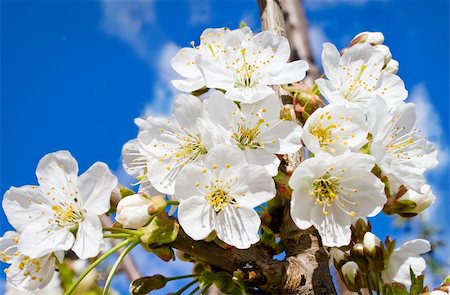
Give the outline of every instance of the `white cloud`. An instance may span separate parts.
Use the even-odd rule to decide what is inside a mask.
[[[131,46],[139,56],[151,64],[153,60],[152,47],[148,45],[152,34],[150,29],[155,23],[154,1],[137,0],[133,1],[110,1],[102,0],[103,15],[101,27],[107,33],[120,39]]]
[[[310,25],[308,29],[309,37],[311,45],[313,56],[314,59],[317,64],[320,64],[321,60],[321,55],[324,43],[329,41],[324,31],[324,27],[319,25]]]
[[[190,13],[189,24],[193,25],[202,24],[207,24],[210,20],[212,12],[211,9],[211,2],[208,0],[189,0],[188,4],[189,6]]]
[[[171,83],[172,80],[178,77],[175,71],[171,68],[170,61],[172,58],[180,48],[174,42],[167,42],[161,49],[159,53],[156,57],[158,62],[156,66],[158,77],[154,84],[152,99],[149,103],[145,105],[144,110],[141,117],[146,117],[152,115],[168,115],[171,113],[171,109],[173,98],[177,92]]]
[[[444,135],[439,116],[439,112],[434,107],[429,97],[426,86],[423,82],[414,86],[410,94],[409,100],[416,104],[417,122],[417,126],[419,130],[421,130],[428,139],[437,145],[438,151],[438,158],[439,164],[438,169],[446,169],[448,162],[448,147],[446,144],[447,140]],[[438,171],[433,172],[437,173]]]

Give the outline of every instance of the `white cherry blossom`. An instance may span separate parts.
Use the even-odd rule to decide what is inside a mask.
[[[367,43],[359,43],[345,50],[342,56],[334,45],[330,43],[325,43],[322,55],[322,62],[326,78],[321,78],[315,81],[321,93],[329,103],[344,103],[357,106],[365,111],[370,102],[377,96],[382,97],[389,105],[393,105],[406,99],[407,93],[403,81],[396,75],[382,70],[384,66],[384,54]]]
[[[280,119],[280,113],[282,108],[282,104],[276,96],[272,95],[261,101],[251,104],[243,104],[239,107],[233,101],[224,99],[224,94],[218,91],[212,93],[207,101],[205,101],[205,117],[210,121],[218,125],[218,129],[214,133],[221,134],[221,138],[224,143],[236,146],[243,151],[247,162],[251,164],[262,166],[273,176],[277,174],[280,161],[275,154],[288,154],[296,152],[300,149],[301,145],[300,140],[302,132],[302,128],[296,123],[291,121]]]
[[[0,239],[0,261],[11,265],[5,269],[8,284],[19,290],[27,290],[27,292],[31,292],[31,290],[42,289],[50,282],[55,272],[55,264],[56,258],[53,253],[45,255],[41,257],[31,258],[21,253],[18,248],[19,240],[21,240],[19,233],[12,231],[8,231]]]
[[[331,104],[321,108],[317,109],[307,120],[304,126],[302,139],[306,147],[315,154],[325,152],[334,155],[338,155],[350,151],[357,152],[367,141],[368,128],[364,114],[359,109],[343,104]]]
[[[205,80],[202,73],[197,65],[197,57],[201,55],[206,56],[215,61],[223,61],[227,48],[231,46],[234,47],[238,47],[247,34],[252,34],[248,27],[240,29],[230,30],[227,28],[209,28],[205,30],[200,37],[200,44],[196,47],[192,41],[193,48],[181,48],[178,52],[171,60],[171,64],[174,70],[186,79],[181,79],[173,80],[172,83],[177,89],[187,92],[192,92],[205,86]]]
[[[384,193],[384,185],[371,171],[375,163],[375,159],[369,155],[353,153],[348,153],[334,157],[322,152],[315,157],[307,159],[298,166],[289,180],[289,184],[293,191],[291,203],[291,216],[296,225],[301,229],[306,229],[313,226],[317,229],[325,246],[343,246],[349,244],[351,236],[350,226],[353,218],[374,216],[381,211],[386,201]]]
[[[226,91],[225,98],[246,103],[252,103],[265,98],[270,95],[275,93],[270,85],[286,84],[299,81],[305,77],[308,66],[306,62],[300,60],[288,63],[290,55],[290,49],[288,41],[285,37],[278,36],[274,33],[270,31],[264,31],[253,35],[249,28],[241,29],[241,33],[234,33],[232,37],[228,37],[224,42],[218,41],[214,42],[214,31],[212,34],[210,43],[214,53],[202,54],[197,55],[195,62],[197,66],[204,78],[206,87],[213,88],[222,89]],[[217,54],[214,45],[220,44],[221,51]]]
[[[394,106],[390,109],[382,99],[375,99],[372,110],[369,114],[369,130],[372,135],[373,140],[370,148],[370,153],[377,159],[377,164],[388,178],[391,184],[391,189],[394,193],[402,183],[412,189],[418,191],[425,183],[424,172],[428,169],[435,167],[438,163],[436,146],[428,141],[425,137],[422,137],[419,130],[415,128],[416,122],[415,104],[409,103],[406,104],[402,103]]]
[[[138,135],[138,139],[143,149],[149,156],[147,169],[148,173],[147,176],[151,183],[157,191],[166,194],[173,195],[174,191],[175,180],[183,167],[187,164],[198,161],[202,161],[207,150],[212,144],[205,140],[209,137],[204,134],[209,131],[204,126],[204,121],[200,118],[203,106],[201,101],[196,97],[191,95],[181,94],[176,97],[174,103],[174,114],[172,118],[153,117],[147,118],[147,123]]]
[[[180,224],[186,233],[195,240],[205,239],[211,232],[215,231],[218,238],[228,244],[244,249],[259,241],[258,230],[261,222],[257,213],[253,208],[273,198],[276,193],[274,182],[271,177],[264,169],[260,169],[256,166],[247,164],[243,152],[234,147],[223,145],[218,145],[209,151],[203,164],[193,163],[186,166],[181,172],[176,181],[175,196],[180,202],[178,214]]]
[[[78,177],[78,164],[68,151],[60,151],[48,154],[41,159],[36,170],[39,186],[29,185],[16,188],[12,187],[4,194],[3,207],[9,222],[17,231],[21,232],[21,238],[18,246],[21,253],[34,258],[40,257],[58,250],[67,250],[71,249],[82,259],[96,256],[102,248],[104,243],[101,223],[98,216],[107,212],[110,207],[110,194],[117,184],[117,178],[112,174],[104,163],[97,162],[88,169],[85,173]]]
[[[400,247],[394,250],[393,254],[389,257],[386,269],[382,273],[382,278],[385,283],[390,283],[395,282],[403,284],[407,286],[411,286],[410,269],[411,268],[416,276],[422,274],[426,267],[426,261],[419,255],[429,252],[431,249],[431,245],[427,240],[421,239],[416,239],[407,242]]]
[[[350,46],[353,46],[354,44],[361,43],[368,43],[372,45],[381,45],[384,41],[384,35],[380,32],[369,32],[365,31],[367,32],[362,32],[358,34],[354,37],[350,43]]]

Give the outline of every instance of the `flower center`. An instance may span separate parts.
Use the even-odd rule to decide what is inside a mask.
[[[248,149],[252,149],[263,148],[264,144],[259,141],[259,137],[261,133],[260,128],[259,130],[260,125],[264,122],[264,119],[259,119],[256,125],[251,128],[244,125],[246,124],[238,124],[237,132],[232,135],[232,138],[236,141],[239,148],[243,150]]]
[[[315,179],[311,185],[310,196],[315,198],[315,204],[323,207],[322,208],[323,215],[327,216],[328,214],[327,208],[332,206],[334,202],[342,211],[351,216],[355,216],[357,214],[355,212],[347,209],[346,206],[356,206],[359,204],[347,198],[351,196],[351,193],[358,191],[355,189],[349,189],[342,186],[342,183],[346,181],[341,179],[341,177],[333,176],[327,171],[321,178]]]
[[[211,206],[212,206],[216,213],[220,211],[231,204],[235,204],[235,202],[234,198],[229,195],[230,186],[228,181],[224,183],[222,180],[216,180],[214,185],[212,186],[210,190],[206,195],[206,199]]]
[[[325,151],[327,147],[327,145],[336,143],[334,138],[333,137],[333,133],[334,129],[338,127],[336,124],[332,123],[327,126],[326,127],[321,124],[323,123],[318,123],[317,125],[313,126],[313,127],[310,131],[311,134],[316,137],[319,142],[320,146],[323,151]],[[335,149],[331,148],[329,148],[331,152],[335,152]]]
[[[200,155],[206,153],[206,150],[200,140],[198,135],[194,135],[190,133],[182,137],[183,141],[183,142],[178,144],[179,148],[175,154],[176,158],[186,159],[187,158],[193,161],[194,160]]]
[[[311,194],[316,198],[316,203],[321,204],[319,205],[325,204],[329,206],[337,197],[337,189],[339,185],[339,177],[331,176],[328,172],[321,178],[315,179],[312,185],[312,190]]]
[[[343,89],[345,89],[343,95],[346,100],[353,101],[359,96],[354,94],[357,94],[361,88],[368,92],[372,92],[375,88],[375,84],[373,85],[369,82],[361,79],[363,74],[367,68],[368,65],[362,64],[360,68],[355,69],[356,74],[354,74],[352,69],[348,67],[340,65],[340,68],[344,71],[344,75],[345,75],[349,82],[348,86]],[[379,79],[375,79],[376,82]]]
[[[55,222],[61,227],[72,227],[78,225],[82,221],[84,217],[84,213],[79,207],[75,199],[75,203],[69,202],[61,202],[52,206],[51,208],[54,212]]]

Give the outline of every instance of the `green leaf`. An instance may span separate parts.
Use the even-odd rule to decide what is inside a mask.
[[[410,294],[413,295],[418,295],[422,293],[423,293],[423,288],[424,288],[423,284],[424,280],[424,275],[420,275],[416,277],[411,267],[410,268],[411,286],[410,290]]]
[[[391,284],[385,284],[383,287],[383,294],[388,295],[409,295],[409,294],[404,285],[397,283],[393,283]]]
[[[141,237],[141,241],[146,244],[150,244],[161,245],[170,243],[174,241],[178,235],[179,227],[178,223],[176,223],[171,219],[165,215],[161,215],[159,216],[155,216],[151,222],[146,226],[140,229],[144,233]]]
[[[200,282],[199,284],[201,288],[215,284],[220,291],[225,294],[243,294],[241,289],[234,281],[229,273],[222,271],[214,273],[205,271],[201,274],[200,278]]]

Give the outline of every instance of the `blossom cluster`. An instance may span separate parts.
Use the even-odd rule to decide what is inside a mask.
[[[362,32],[341,52],[331,43],[324,43],[322,55],[324,74],[311,89],[304,85],[283,88],[295,98],[298,93],[308,93],[320,103],[301,100],[291,105],[283,105],[278,91],[286,84],[294,85],[305,77],[308,66],[304,61],[289,62],[290,47],[287,39],[269,31],[254,34],[248,27],[232,30],[221,28],[204,30],[199,45],[181,49],[172,60],[172,68],[183,77],[172,84],[185,93],[175,96],[172,116],[135,119],[139,130],[138,136],[124,145],[122,152],[124,170],[138,180],[139,192],[127,194],[118,204],[115,217],[125,236],[153,223],[156,214],[165,211],[167,195],[172,206],[169,215],[177,211],[178,223],[191,239],[221,242],[244,250],[259,242],[262,224],[259,210],[267,212],[273,199],[282,198],[290,202],[290,216],[299,229],[315,228],[321,238],[321,243],[332,251],[336,267],[347,287],[356,291],[367,285],[356,283],[360,266],[352,258],[362,245],[368,249],[368,258],[379,246],[384,263],[377,271],[384,283],[397,282],[407,285],[410,266],[417,275],[424,271],[424,260],[418,255],[430,251],[430,244],[423,240],[413,240],[396,250],[384,247],[368,229],[355,241],[357,222],[384,212],[409,217],[418,214],[429,206],[435,198],[424,176],[425,171],[437,165],[436,147],[420,134],[415,125],[416,117],[414,104],[405,102],[408,93],[402,80],[397,74],[398,64],[392,57],[381,33]],[[6,233],[0,240],[0,259],[11,265],[7,271],[8,283],[22,289],[40,289],[49,283],[54,273],[56,261],[62,262],[65,251],[71,250],[81,259],[97,256],[104,245],[102,225],[99,216],[110,211],[110,195],[117,185],[117,180],[104,163],[96,163],[78,178],[78,163],[67,150],[46,155],[39,163],[36,174],[40,186],[13,187],[4,194],[3,207],[9,221],[15,230]],[[305,159],[291,172],[284,164],[293,154],[304,155]],[[142,241],[149,245],[147,238],[139,236],[130,249]],[[338,249],[343,246],[352,247],[352,251]]]

